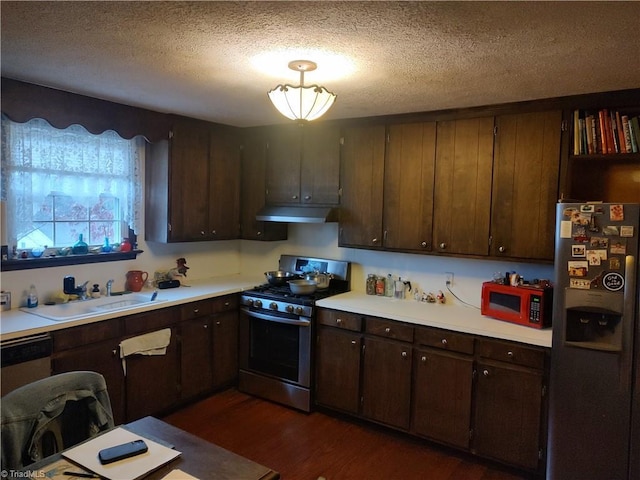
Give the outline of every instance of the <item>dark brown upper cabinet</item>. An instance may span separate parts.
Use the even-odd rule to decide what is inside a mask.
[[[272,205],[335,205],[339,204],[340,166],[340,128],[334,124],[312,123],[303,125],[295,124],[279,125],[268,128],[267,145],[266,202]]]

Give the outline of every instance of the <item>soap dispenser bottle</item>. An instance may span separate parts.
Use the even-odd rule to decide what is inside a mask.
[[[38,297],[36,289],[34,285],[31,285],[29,291],[27,299],[27,307],[30,308],[34,308],[38,306]]]

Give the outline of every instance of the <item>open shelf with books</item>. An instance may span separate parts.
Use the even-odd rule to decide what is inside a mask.
[[[567,177],[566,188],[563,193],[565,197],[578,200],[640,203],[640,106],[633,100],[631,105],[623,106],[618,101],[612,106],[604,107],[589,105],[583,105],[571,110],[565,117],[569,122]]]

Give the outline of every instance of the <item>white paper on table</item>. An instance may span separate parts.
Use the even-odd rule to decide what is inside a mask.
[[[112,480],[135,480],[158,468],[179,456],[182,452],[172,449],[122,428],[118,427],[82,444],[62,452],[63,456],[94,472],[102,477]],[[148,447],[148,451],[139,455],[104,465],[99,462],[98,452],[103,449],[134,441],[140,439],[144,440]]]
[[[179,469],[174,469],[169,473],[160,480],[199,480],[199,479]]]

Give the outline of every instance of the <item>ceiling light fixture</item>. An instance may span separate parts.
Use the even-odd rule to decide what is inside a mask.
[[[288,67],[292,70],[300,72],[300,85],[296,86],[288,84],[280,84],[270,91],[268,93],[269,98],[278,111],[283,115],[292,120],[303,120],[310,121],[318,118],[328,111],[336,99],[336,95],[328,91],[325,87],[316,85],[304,86],[304,73],[316,70],[317,64],[311,61],[305,60],[296,60],[289,63]]]

